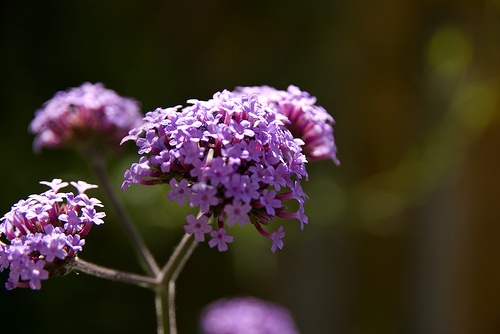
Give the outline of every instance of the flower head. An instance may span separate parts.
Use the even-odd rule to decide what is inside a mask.
[[[53,98],[44,103],[41,109],[37,110],[29,128],[35,135],[33,147],[37,153],[44,147],[51,148],[57,148],[69,146],[83,142],[97,140],[105,142],[116,147],[123,136],[127,134],[129,130],[137,126],[142,122],[139,103],[131,98],[122,97],[112,90],[106,88],[100,83],[93,84],[85,83],[80,86],[56,93]]]
[[[72,193],[59,193],[59,189],[66,187],[68,183],[56,179],[51,182],[42,181],[41,184],[48,185],[51,189],[43,193],[29,196],[27,200],[22,200],[12,206],[11,210],[0,219],[0,270],[9,269],[10,273],[6,285],[6,289],[13,289],[17,287],[28,287],[35,289],[41,289],[41,281],[53,276],[64,275],[66,271],[65,265],[80,251],[85,243],[84,238],[92,226],[102,224],[105,212],[96,212],[95,207],[101,205],[99,200],[87,196],[84,189],[94,188],[95,186],[82,182],[72,183],[79,192],[76,196]]]
[[[263,333],[270,334],[297,334],[299,333],[293,320],[288,310],[278,305],[251,297],[237,297],[239,298],[225,299],[218,300],[207,306],[202,312],[200,321],[201,333],[206,334],[259,334]]]
[[[172,187],[166,197],[182,205],[186,202],[192,207],[198,207],[200,211],[213,225],[212,238],[209,242],[211,247],[217,245],[219,250],[227,250],[227,242],[232,242],[232,236],[226,234],[224,226],[253,224],[262,235],[273,240],[273,245],[278,242],[263,227],[276,217],[284,217],[293,213],[286,211],[285,200],[296,200],[302,213],[306,194],[295,191],[296,184],[308,177],[305,169],[306,157],[302,152],[301,141],[294,137],[285,125],[286,118],[255,95],[245,95],[224,91],[215,94],[209,101],[190,100],[190,106],[160,109],[147,113],[141,126],[132,130],[122,141],[135,140],[141,158],[126,171],[122,189],[133,183],[148,185],[167,183]],[[199,229],[194,228],[190,217],[187,231],[195,234],[197,240],[203,240]],[[308,218],[304,215],[294,215],[303,226]],[[278,248],[282,248],[282,243],[277,243]]]

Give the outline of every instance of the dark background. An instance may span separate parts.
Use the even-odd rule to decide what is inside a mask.
[[[45,150],[38,156],[31,151],[33,136],[26,131],[35,111],[56,92],[86,82],[102,82],[122,95],[134,97],[142,103],[143,112],[184,103],[189,98],[208,99],[216,91],[241,85],[270,85],[283,90],[291,83],[311,93],[335,117],[340,168],[328,161],[308,164],[310,180],[304,187],[310,198],[305,207],[311,224],[301,232],[296,221],[288,224],[284,250],[270,254],[270,243],[250,228],[232,230],[236,239],[228,252],[222,254],[202,243],[179,278],[178,309],[180,333],[195,333],[200,309],[214,299],[246,293],[282,304],[292,312],[302,333],[500,333],[500,179],[499,175],[500,1],[455,0],[215,1],[119,1],[5,0],[0,3],[0,150],[1,215],[20,199],[45,190],[37,181],[58,178],[96,182],[85,161],[74,152]],[[153,294],[147,290],[76,274],[43,282],[42,291],[0,290],[0,331],[7,333],[153,333],[155,329]],[[134,187],[120,194],[158,260],[163,263],[182,234],[182,225],[189,208],[179,208],[165,199],[166,187]],[[107,224],[93,229],[81,257],[86,260],[124,270],[141,272],[128,242],[109,205]],[[123,157],[114,159],[108,168],[118,189],[128,164],[138,159],[131,145]]]

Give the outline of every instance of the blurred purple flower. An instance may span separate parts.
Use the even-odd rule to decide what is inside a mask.
[[[0,219],[0,271],[6,269],[10,270],[8,281],[5,285],[7,289],[13,289],[17,287],[28,287],[35,289],[41,289],[41,281],[53,276],[64,275],[66,271],[65,265],[76,256],[76,252],[81,251],[86,241],[82,238],[87,235],[91,227],[103,223],[104,212],[96,212],[94,206],[101,206],[100,201],[94,198],[90,198],[84,193],[86,189],[97,187],[83,182],[72,183],[80,193],[76,196],[72,193],[58,193],[59,189],[66,187],[68,183],[55,178],[52,182],[39,182],[52,188],[42,194],[30,195],[27,200],[22,200],[12,206],[11,210]]]
[[[218,300],[205,307],[201,314],[200,325],[201,334],[298,334],[299,332],[288,310],[276,304],[260,300],[253,297],[237,297],[239,298],[225,299]]]
[[[97,140],[118,148],[119,141],[133,128],[139,126],[142,122],[139,103],[131,98],[122,97],[112,90],[106,89],[102,83],[85,83],[80,86],[56,93],[53,98],[44,103],[41,109],[37,110],[34,118],[29,127],[30,131],[35,134],[33,146],[35,152],[39,152],[42,148],[58,148],[70,146]]]

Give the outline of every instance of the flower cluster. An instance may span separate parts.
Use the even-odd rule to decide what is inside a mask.
[[[267,86],[239,87],[232,93],[249,95],[256,94],[262,102],[267,104],[287,118],[286,126],[294,135],[300,138],[305,142],[304,152],[310,161],[328,158],[333,160],[335,164],[339,165],[340,163],[336,156],[337,150],[334,139],[333,125],[335,124],[333,117],[322,107],[316,105],[316,98],[294,86],[290,85],[286,91],[280,90]]]
[[[306,156],[302,151],[303,139],[294,137],[287,127],[292,122],[288,117],[299,121],[294,123],[298,128],[317,158],[324,157],[326,153],[318,153],[329,147],[328,157],[334,157],[333,129],[330,133],[319,132],[309,137],[310,130],[329,120],[324,116],[297,116],[296,113],[311,113],[316,107],[302,103],[303,107],[288,115],[282,112],[262,94],[240,93],[245,90],[240,88],[241,92],[219,91],[209,101],[189,100],[190,105],[183,108],[179,106],[164,109],[160,108],[146,114],[143,125],[130,131],[123,141],[134,140],[139,148],[140,159],[126,171],[122,189],[133,183],[149,185],[167,183],[172,187],[167,195],[169,199],[183,206],[186,202],[192,207],[199,207],[199,216],[188,215],[185,230],[201,242],[205,240],[205,234],[210,234],[209,246],[225,252],[228,243],[233,241],[233,237],[227,234],[225,226],[253,224],[262,235],[272,240],[271,251],[283,248],[284,226],[271,233],[264,229],[275,217],[299,219],[302,229],[308,220],[304,212],[304,203],[307,197],[302,190],[300,181],[308,176],[305,168]],[[294,199],[298,202],[297,211],[289,212],[283,202]]]
[[[29,127],[30,131],[36,135],[33,146],[35,151],[40,151],[43,147],[52,148],[59,148],[85,142],[103,141],[112,146],[118,146],[119,141],[133,128],[142,123],[142,116],[139,103],[131,98],[122,97],[112,90],[106,88],[100,83],[93,84],[85,83],[78,87],[72,88],[67,91],[61,91],[57,93],[39,109],[35,112],[35,117]]]
[[[297,334],[299,333],[289,312],[284,308],[278,305],[251,297],[240,297],[238,298],[226,299],[218,300],[209,305],[203,310],[200,321],[201,333],[206,334],[259,334],[263,333],[270,334]]]
[[[85,194],[86,189],[98,187],[82,181],[70,183],[77,189],[78,194],[58,192],[69,184],[59,179],[55,179],[51,182],[40,181],[41,184],[48,185],[51,189],[40,194],[30,195],[27,200],[22,200],[12,206],[11,210],[0,219],[0,270],[10,269],[9,278],[5,285],[8,290],[20,287],[28,287],[35,289],[41,289],[41,281],[53,276],[64,275],[66,271],[65,265],[80,251],[85,243],[84,237],[88,234],[92,226],[102,224],[105,213],[96,211],[96,207],[103,207],[98,199],[90,198]]]

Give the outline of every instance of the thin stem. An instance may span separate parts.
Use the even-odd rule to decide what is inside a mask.
[[[144,270],[150,275],[156,276],[160,273],[160,269],[141,236],[135,227],[113,188],[105,170],[103,158],[96,152],[90,149],[84,150],[84,154],[88,159],[95,173],[99,179],[112,204],[115,208],[121,223],[129,237],[136,247],[136,250]]]
[[[98,277],[131,284],[152,289],[155,291],[155,305],[157,321],[157,334],[165,334],[168,327],[169,334],[177,334],[175,301],[176,289],[176,281],[180,273],[196,247],[197,242],[192,234],[185,234],[165,265],[160,271],[160,269],[140,235],[133,224],[113,189],[105,170],[103,160],[96,152],[86,150],[84,152],[115,208],[124,228],[136,246],[145,269],[152,277],[123,272],[95,265],[82,260],[76,257],[68,266],[74,270]],[[168,312],[168,317],[165,316],[165,308]]]
[[[127,283],[142,287],[149,288],[154,288],[159,283],[156,279],[146,276],[125,272],[120,271],[104,267],[90,263],[75,257],[68,265],[70,269],[80,272],[84,273],[101,278],[103,278],[118,282]]]
[[[168,328],[170,334],[177,334],[176,313],[175,305],[176,285],[176,281],[180,273],[197,245],[197,242],[191,234],[185,234],[170,257],[168,262],[162,269],[159,275],[157,276],[158,282],[162,287],[161,291],[156,290],[156,297],[161,296],[163,302],[160,304],[165,307],[168,312]],[[164,311],[163,309],[159,310],[157,309],[157,318],[163,315]],[[165,286],[167,291],[164,290]]]
[[[191,234],[186,233],[181,240],[170,257],[167,263],[163,268],[157,278],[158,287],[155,291],[155,297],[156,315],[158,330],[158,334],[164,333],[165,329],[168,328],[170,334],[177,334],[177,324],[175,306],[176,280],[196,247],[198,243]],[[168,317],[165,316],[165,309],[168,313]]]
[[[155,291],[155,305],[157,320],[157,334],[165,334],[165,328],[167,328],[165,323],[164,320],[165,319],[163,310],[164,308],[163,303],[163,299],[162,294],[163,296],[164,291],[163,287],[159,286]]]
[[[116,270],[100,266],[87,262],[76,257],[67,265],[69,269],[88,274],[94,276],[120,282],[127,283],[142,287],[153,289],[155,292],[155,305],[157,321],[157,334],[166,334],[165,328],[169,330],[168,334],[177,334],[176,313],[175,305],[176,287],[176,281],[191,255],[198,244],[193,235],[189,234],[185,234],[170,257],[167,263],[158,274],[154,277],[145,276]],[[167,309],[168,317],[164,314]]]
[[[168,308],[168,312],[169,324],[170,334],[177,334],[176,313],[175,304],[176,284],[175,280],[170,280],[168,283],[168,291],[167,296]]]
[[[178,253],[180,256],[179,260],[172,263],[176,263],[175,267],[170,267],[173,271],[168,282],[168,297],[167,295],[168,305],[169,320],[170,330],[170,334],[177,334],[176,317],[175,299],[176,295],[176,282],[178,277],[180,273],[183,269],[187,261],[191,256],[198,243],[191,234],[186,234],[184,240],[188,235],[188,239],[186,243],[181,243],[183,249]],[[168,273],[171,271],[167,270],[165,271]]]
[[[186,233],[183,237],[180,242],[177,246],[166,264],[162,269],[159,275],[157,276],[160,281],[165,282],[171,280],[175,273],[175,280],[186,263],[187,259],[188,260],[197,244],[197,243],[192,234],[188,234]]]

